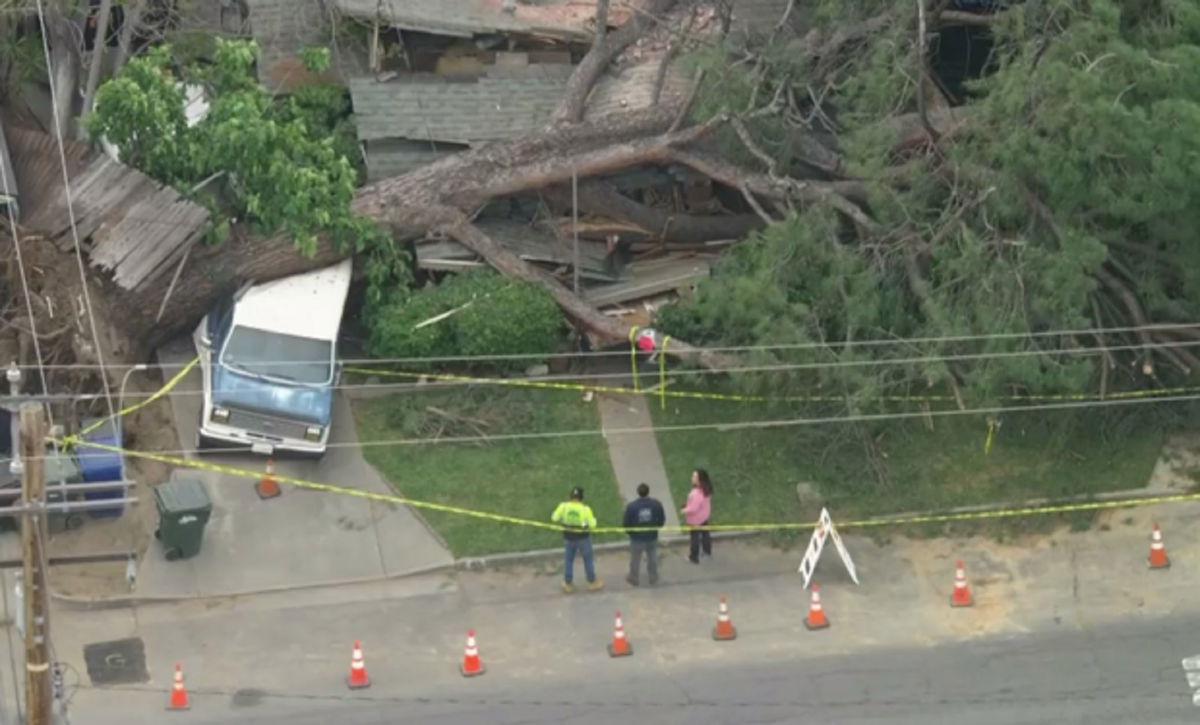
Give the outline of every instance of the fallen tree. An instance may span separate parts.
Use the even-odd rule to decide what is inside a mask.
[[[479,147],[405,174],[360,188],[351,205],[352,212],[383,225],[398,243],[431,234],[452,237],[471,249],[503,273],[545,285],[566,313],[601,346],[626,342],[629,328],[583,302],[548,274],[534,268],[494,242],[470,222],[471,215],[491,199],[552,189],[575,176],[585,180],[637,166],[690,163],[703,173],[711,162],[698,163],[685,149],[710,135],[728,119],[720,114],[699,123],[687,124],[687,103],[665,101],[648,109],[581,121],[581,103],[609,61],[655,24],[675,2],[652,0],[638,20],[611,34],[598,33],[595,45],[574,75],[553,126],[529,137]],[[90,280],[109,355],[113,360],[143,360],[154,347],[192,327],[221,294],[229,294],[248,281],[263,281],[319,268],[345,257],[352,250],[321,235],[310,254],[300,254],[283,234],[263,238],[238,228],[223,244],[196,248],[176,276],[164,275],[133,293],[98,279]],[[582,203],[643,227],[656,227],[670,238],[687,241],[740,236],[762,224],[754,215],[738,215],[706,221],[695,217],[672,217],[588,182]],[[673,343],[671,352],[713,366],[727,362],[718,356],[702,354],[681,339]],[[58,309],[70,309],[71,285],[55,290],[52,285],[40,291],[49,301],[59,296]],[[747,182],[766,195],[780,200],[799,188],[766,190],[754,174],[747,171]],[[836,186],[813,180],[804,191],[841,196]],[[739,169],[726,164],[724,183],[738,184]]]

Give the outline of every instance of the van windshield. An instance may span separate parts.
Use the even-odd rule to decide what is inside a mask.
[[[221,363],[230,368],[243,372],[306,384],[318,385],[330,382],[332,378],[333,347],[332,342],[278,333],[240,325],[234,327],[222,352]]]

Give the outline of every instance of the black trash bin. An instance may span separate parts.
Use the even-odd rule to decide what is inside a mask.
[[[181,476],[155,487],[155,499],[159,517],[159,526],[154,535],[162,542],[165,556],[168,560],[173,560],[195,556],[201,549],[204,528],[211,516],[212,504],[203,482],[197,478]]]

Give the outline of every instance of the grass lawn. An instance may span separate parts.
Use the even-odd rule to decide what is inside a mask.
[[[365,458],[381,472],[401,494],[412,498],[548,522],[555,506],[567,497],[572,486],[580,485],[601,526],[619,524],[623,508],[603,437],[599,435],[477,443],[454,443],[365,447]],[[432,388],[353,403],[359,439],[436,438],[600,429],[596,403],[584,403],[578,394],[569,392],[478,387]],[[445,539],[456,557],[555,547],[562,542],[558,532],[426,510],[419,511]]]
[[[1033,421],[1022,417],[1053,413],[1009,414],[994,439],[990,454],[983,453],[988,428],[982,416],[934,417],[932,432],[921,419],[894,422],[878,442],[890,477],[885,485],[869,474],[851,477],[845,471],[862,469],[863,446],[854,442],[831,446],[831,435],[854,436],[851,426],[802,426],[733,430],[659,431],[657,437],[677,501],[687,495],[686,477],[673,474],[699,466],[707,468],[715,481],[714,523],[805,521],[815,515],[810,507],[802,510],[796,488],[799,482],[811,483],[837,520],[891,513],[1065,496],[1145,487],[1164,441],[1161,432],[1136,429],[1106,436],[1091,431],[1070,436],[1050,446],[1042,432],[1022,428]],[[766,409],[763,405],[718,401],[667,399],[664,411],[656,399],[649,402],[657,426],[796,418],[795,412]],[[1033,517],[1018,523],[1016,530],[1031,530],[1041,525]],[[979,530],[979,524],[959,525],[952,530]],[[923,527],[930,534],[948,530],[943,527]],[[1082,526],[1092,519],[1089,515],[1071,523]],[[1014,531],[1011,519],[1002,525],[1004,531]],[[782,544],[796,535],[779,535]]]

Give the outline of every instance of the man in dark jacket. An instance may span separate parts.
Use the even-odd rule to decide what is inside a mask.
[[[656,499],[649,497],[649,486],[643,482],[637,488],[638,498],[628,503],[624,513],[623,526],[627,529],[639,528],[643,530],[629,531],[631,561],[627,581],[634,586],[638,586],[640,565],[643,552],[647,555],[647,568],[650,586],[658,582],[657,559],[658,529],[665,524],[665,514],[662,504]]]

